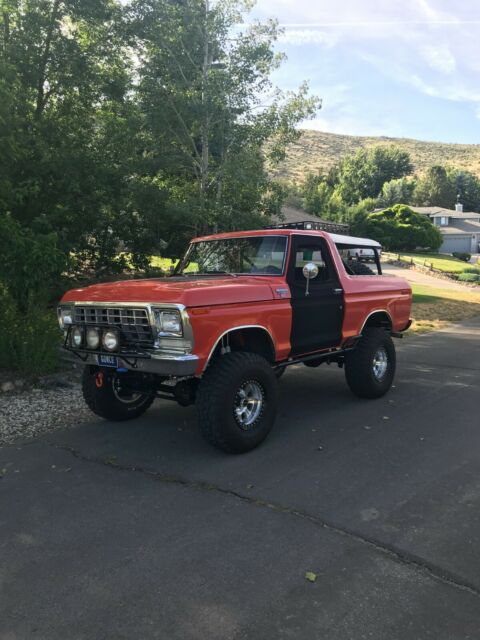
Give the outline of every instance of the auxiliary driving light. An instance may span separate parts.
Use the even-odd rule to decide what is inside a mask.
[[[117,331],[113,330],[106,330],[103,334],[102,339],[102,343],[105,349],[109,351],[114,351],[118,349],[119,343],[119,335]]]
[[[88,328],[86,332],[86,341],[88,348],[93,349],[97,349],[100,344],[100,333],[98,329],[94,328]]]
[[[71,343],[73,347],[78,348],[82,346],[83,338],[83,329],[80,327],[76,326],[72,328],[71,333]]]

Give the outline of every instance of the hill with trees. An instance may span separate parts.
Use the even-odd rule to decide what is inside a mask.
[[[449,166],[469,171],[480,177],[480,144],[455,144],[435,142],[429,142],[403,138],[348,136],[303,129],[301,138],[289,145],[286,158],[273,172],[277,176],[291,180],[301,181],[309,173],[326,172],[332,167],[336,165],[345,157],[353,154],[359,149],[377,146],[388,146],[393,144],[409,154],[415,173],[421,173],[434,164]]]
[[[308,172],[301,181],[279,179],[287,192],[286,203],[323,218],[354,224],[358,216],[379,209],[384,209],[398,204],[420,206],[434,206],[453,209],[459,198],[466,211],[480,212],[480,178],[472,172],[436,163],[421,172],[416,172],[409,153],[398,146],[391,144],[362,148],[344,157],[327,171]]]

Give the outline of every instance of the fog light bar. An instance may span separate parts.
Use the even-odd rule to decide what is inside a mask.
[[[103,332],[102,339],[102,343],[104,347],[107,351],[114,351],[118,349],[119,343],[119,335],[117,331],[113,329],[109,329]]]
[[[71,343],[73,347],[78,348],[82,346],[83,340],[83,329],[80,327],[76,326],[72,328],[71,333]]]
[[[100,331],[96,328],[88,328],[86,332],[86,343],[89,349],[97,349],[100,344]]]

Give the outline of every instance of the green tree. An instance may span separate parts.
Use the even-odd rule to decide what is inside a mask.
[[[329,202],[333,193],[332,187],[327,184],[325,175],[319,174],[315,174],[309,173],[302,184],[301,191],[303,197],[302,202],[303,208],[308,212],[321,217],[326,215],[328,208]]]
[[[272,85],[271,76],[284,58],[273,49],[279,32],[275,21],[243,27],[249,2],[225,0],[209,7],[208,0],[181,2],[142,0],[125,3],[118,0],[0,0],[0,216],[9,212],[20,224],[44,235],[55,230],[61,250],[74,256],[77,268],[97,272],[121,270],[128,264],[145,268],[149,254],[166,246],[171,254],[178,254],[186,240],[196,232],[257,226],[279,209],[285,189],[272,180],[265,163],[276,163],[284,157],[286,145],[300,136],[297,123],[317,111],[319,100],[309,97],[305,84],[295,93],[283,94]]]
[[[287,144],[300,136],[295,124],[317,111],[319,100],[308,97],[306,85],[302,85],[297,93],[283,94],[272,85],[271,76],[284,58],[273,50],[279,29],[274,21],[243,27],[249,6],[247,2],[221,2],[210,5],[208,0],[193,0],[187,3],[160,3],[155,0],[137,0],[129,7],[129,22],[135,49],[143,51],[139,71],[138,101],[144,118],[145,163],[143,169],[145,183],[151,188],[160,181],[168,190],[167,202],[160,213],[173,224],[164,226],[166,240],[173,251],[180,237],[206,231],[256,226],[279,208],[278,187],[274,185],[266,170],[266,161],[271,164],[283,159]],[[178,216],[179,201],[185,214]]]
[[[129,178],[131,171],[130,158],[138,153],[132,146],[135,137],[130,126],[135,119],[135,110],[129,95],[131,89],[130,64],[122,31],[122,7],[110,0],[4,0],[0,21],[0,55],[2,104],[9,103],[1,122],[3,143],[5,129],[9,131],[10,144],[6,153],[1,155],[0,206],[22,224],[43,233],[56,232],[60,246],[65,253],[73,251],[80,262],[92,268],[115,263],[119,238],[129,240],[127,233],[135,226],[130,222],[134,214],[128,207]]]
[[[456,201],[456,191],[454,182],[449,177],[446,168],[440,165],[433,165],[427,169],[425,173],[418,179],[413,193],[412,200],[413,204],[420,206],[434,206],[452,209]]]
[[[366,217],[377,208],[377,200],[374,198],[367,198],[355,204],[348,207],[346,211],[345,221],[349,223],[351,234],[354,236],[358,236],[362,234]]]
[[[381,243],[384,248],[389,250],[410,251],[420,248],[435,251],[441,246],[442,238],[439,230],[427,217],[415,212],[406,205],[399,204],[381,211],[368,214],[357,225],[357,230],[360,234],[374,239]]]
[[[378,205],[381,207],[388,207],[397,204],[410,204],[415,186],[415,180],[405,177],[403,178],[394,179],[384,183],[383,187],[378,199]]]
[[[478,177],[470,172],[449,168],[447,172],[448,177],[459,200],[463,205],[465,211],[471,211],[480,212],[480,181]]]
[[[366,149],[360,149],[354,154],[343,159],[339,169],[338,183],[336,189],[342,200],[348,204],[352,204],[368,197],[378,197],[385,183],[391,180],[401,178],[412,173],[413,167],[408,153],[393,145],[386,146],[380,145]]]

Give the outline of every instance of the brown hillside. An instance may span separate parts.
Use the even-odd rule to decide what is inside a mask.
[[[287,157],[275,174],[290,179],[300,180],[308,172],[315,172],[327,169],[338,162],[341,158],[356,151],[360,147],[395,144],[406,150],[410,155],[416,171],[420,172],[434,164],[444,164],[468,170],[480,177],[480,144],[471,145],[434,142],[426,142],[412,139],[379,137],[365,137],[341,135],[309,130],[304,130],[301,138],[289,147]]]

